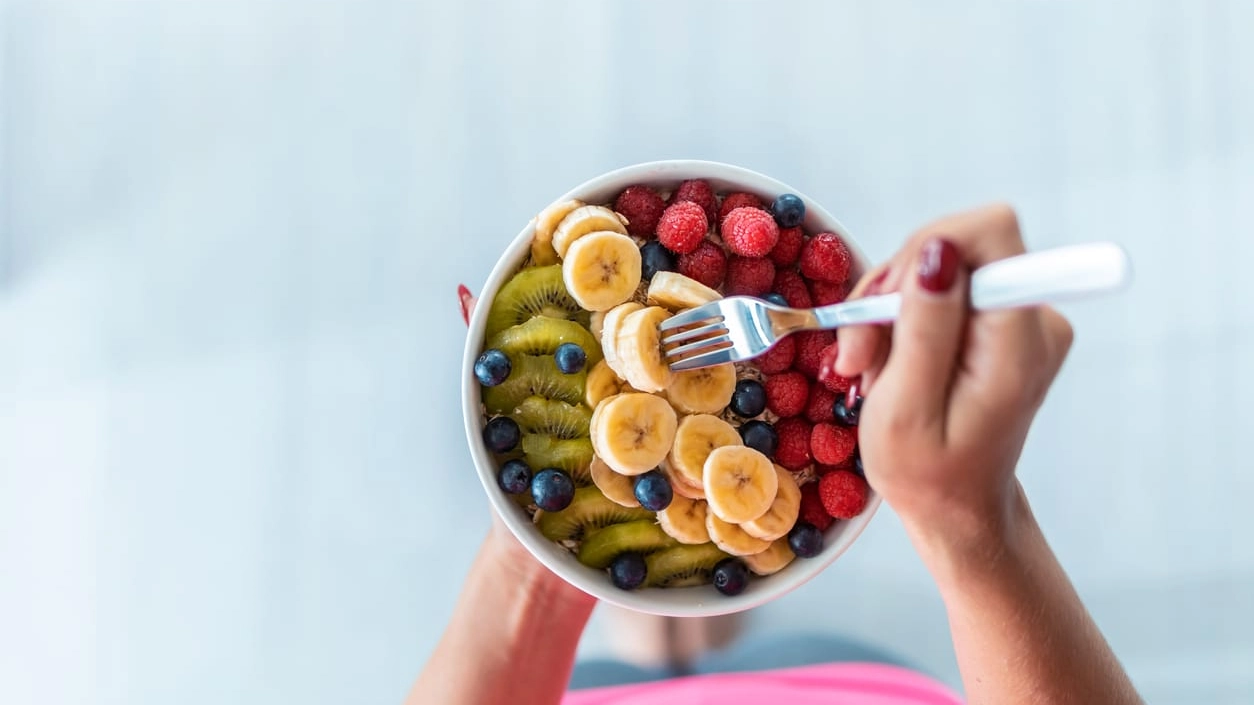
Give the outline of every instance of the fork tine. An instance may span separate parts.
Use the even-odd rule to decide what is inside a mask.
[[[711,349],[724,344],[729,348],[731,345],[731,339],[726,335],[720,335],[688,343],[666,351],[666,355],[668,359],[676,359]]]
[[[660,326],[660,330],[667,331],[705,321],[707,319],[716,319],[721,322],[723,318],[719,305],[719,301],[715,301],[677,314],[663,322]],[[717,322],[713,320],[709,322]]]
[[[686,340],[705,337],[714,337],[707,334],[723,334],[727,333],[727,327],[721,322],[707,325],[678,332],[665,336],[661,341],[663,345],[676,344]]]
[[[715,365],[730,362],[736,359],[733,347],[729,347],[717,350],[674,362],[670,364],[670,369],[677,372],[701,367],[709,365]]]

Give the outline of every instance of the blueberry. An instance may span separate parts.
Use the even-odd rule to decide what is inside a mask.
[[[512,418],[500,416],[490,420],[483,429],[483,437],[485,444],[490,451],[497,453],[504,453],[516,448],[521,438],[521,432],[519,426]]]
[[[854,468],[857,474],[865,478],[865,473],[859,447],[855,447],[854,457],[853,460]]]
[[[524,492],[528,489],[532,480],[532,471],[525,461],[514,459],[503,464],[499,471],[498,478],[499,485],[506,493],[513,494]]]
[[[577,343],[566,342],[558,346],[554,354],[556,366],[562,374],[574,374],[582,370],[586,363],[586,353]]]
[[[718,563],[715,567],[713,573],[713,582],[717,590],[724,595],[733,596],[743,592],[749,581],[747,568],[743,561],[733,558],[728,558]]]
[[[782,294],[776,293],[768,293],[761,298],[766,301],[782,306],[788,306],[788,303]]]
[[[816,556],[822,551],[824,538],[822,533],[813,525],[807,522],[798,521],[788,535],[789,546],[795,555],[802,558],[810,558]]]
[[[484,351],[476,361],[474,368],[474,374],[481,384],[488,387],[494,387],[504,382],[511,372],[512,366],[508,357],[503,351],[496,349],[489,349]]]
[[[777,224],[783,228],[793,228],[801,225],[805,214],[805,205],[801,198],[793,194],[783,194],[776,198],[771,209]]]
[[[751,420],[741,425],[739,431],[745,445],[758,451],[769,458],[773,457],[778,445],[778,435],[773,426],[765,421],[757,420]]]
[[[660,242],[655,240],[645,243],[641,248],[641,257],[642,279],[649,282],[656,273],[663,271],[675,271],[677,266],[676,256],[664,247]]]
[[[760,382],[750,379],[745,379],[737,382],[729,407],[736,415],[747,418],[757,416],[765,410],[767,401],[764,387]]]
[[[643,558],[639,553],[622,553],[614,559],[610,566],[610,574],[613,584],[620,589],[633,590],[642,585],[647,576],[647,567]]]
[[[855,399],[851,408],[846,405],[846,397],[845,393],[838,393],[833,404],[833,415],[836,421],[842,425],[851,427],[859,425],[860,412],[863,402],[863,397],[859,395]]]
[[[673,498],[673,490],[667,478],[657,470],[652,470],[638,477],[635,482],[634,489],[634,495],[643,508],[652,511],[660,511],[668,507]]]
[[[554,468],[546,468],[537,473],[532,480],[531,487],[532,499],[539,508],[545,511],[555,512],[565,509],[572,502],[575,489],[571,477],[564,471]]]

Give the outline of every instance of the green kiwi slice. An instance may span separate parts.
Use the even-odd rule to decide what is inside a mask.
[[[518,325],[512,326],[491,337],[486,347],[500,349],[512,358],[520,354],[535,355],[552,355],[561,344],[568,343],[577,344],[586,354],[586,368],[589,369],[602,359],[601,346],[588,329],[576,322],[562,318],[556,318],[544,315],[538,315]]]
[[[521,401],[515,408],[511,415],[524,431],[549,435],[559,439],[589,438],[589,428],[591,413],[586,406],[579,404],[569,404],[562,401],[546,399],[540,396],[530,396]]]
[[[546,397],[576,405],[582,403],[585,394],[586,370],[573,374],[562,374],[551,355],[537,356],[523,354],[511,357],[511,370],[509,376],[499,386],[482,388],[482,400],[486,409],[493,414],[510,413],[530,396]]]
[[[713,569],[722,560],[730,557],[712,543],[695,545],[681,545],[645,556],[647,575],[645,587],[678,587],[702,585],[711,583]]]
[[[577,556],[580,562],[591,567],[600,569],[608,567],[618,555],[627,552],[649,553],[678,545],[676,541],[668,535],[652,520],[641,520],[630,522],[610,525],[592,532],[581,544]]]
[[[594,485],[577,489],[571,504],[565,509],[558,512],[538,512],[536,516],[536,526],[546,538],[554,541],[581,540],[588,532],[613,524],[640,520],[653,519],[653,513],[641,508],[629,508],[616,504],[608,499]]]
[[[579,486],[591,484],[590,466],[594,453],[590,438],[560,439],[544,434],[524,434],[521,443],[524,459],[534,472],[547,468],[559,468],[569,473]]]
[[[535,316],[546,316],[574,321],[587,326],[589,316],[570,295],[565,286],[561,264],[523,269],[501,287],[490,307],[484,334],[489,338],[506,329],[523,323]]]

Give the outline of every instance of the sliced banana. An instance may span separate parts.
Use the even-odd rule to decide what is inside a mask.
[[[633,388],[646,392],[654,392],[666,389],[674,376],[662,354],[659,325],[672,315],[666,309],[658,307],[647,307],[628,315],[623,320],[616,337],[616,355],[625,375],[625,379]]]
[[[554,230],[551,238],[554,249],[564,259],[568,257],[568,251],[572,244],[590,233],[601,231],[613,232],[627,236],[627,231],[621,218],[610,209],[602,206],[583,205],[574,209],[566,214]]]
[[[660,466],[664,475],[667,477],[671,484],[674,494],[694,500],[705,500],[706,498],[703,488],[693,486],[680,474],[672,468],[668,460],[663,462]]]
[[[744,556],[758,554],[768,549],[771,542],[756,538],[748,534],[738,525],[724,521],[712,511],[708,511],[706,518],[707,529],[711,540],[721,549],[727,553],[737,556]]]
[[[591,311],[605,311],[629,300],[635,293],[641,278],[642,262],[640,250],[629,237],[615,232],[599,231],[582,237],[566,251],[562,268],[564,282],[569,293],[582,308]]]
[[[657,513],[657,519],[660,526],[667,534],[681,543],[693,545],[708,543],[710,538],[706,520],[708,509],[705,502],[690,499],[680,495],[674,497],[668,506]]]
[[[668,465],[683,483],[689,486],[704,490],[704,476],[706,461],[714,450],[727,446],[743,446],[743,441],[739,433],[727,422],[713,415],[702,414],[683,417],[678,424],[674,444],[668,457]]]
[[[782,538],[772,542],[769,548],[762,552],[741,557],[749,570],[758,575],[765,576],[778,572],[791,563],[795,559],[795,554],[791,549],[786,538]]]
[[[712,513],[726,522],[738,524],[756,519],[769,510],[777,494],[779,479],[773,464],[765,455],[752,448],[731,445],[718,448],[710,453],[704,464],[703,485]]]
[[[597,429],[599,424],[600,412],[609,405],[607,403],[620,394],[614,394],[600,400],[597,405],[593,408],[589,423],[589,433],[590,437],[595,438]]]
[[[618,395],[598,405],[596,422],[592,437],[594,452],[614,470],[625,475],[639,475],[655,468],[664,460],[674,440],[677,423],[676,413],[665,400],[651,394],[628,393]]]
[[[585,384],[585,401],[588,407],[595,410],[602,400],[619,393],[621,384],[615,372],[611,369],[606,361],[602,359],[588,372]]]
[[[600,338],[605,360],[620,379],[625,380],[625,374],[619,357],[617,353],[617,337],[623,321],[627,315],[642,310],[644,305],[634,302],[627,302],[613,308],[606,312],[604,316]]]
[[[559,260],[557,253],[553,246],[552,241],[554,232],[560,222],[573,211],[585,205],[582,201],[573,199],[553,203],[540,212],[535,219],[535,231],[531,247],[532,258],[537,266],[556,264]]]
[[[670,384],[666,390],[666,397],[680,413],[691,414],[719,414],[728,406],[735,391],[737,376],[735,368],[731,362],[710,367],[674,373]]]
[[[664,271],[654,274],[647,291],[647,300],[650,305],[662,306],[676,312],[685,309],[696,307],[723,298],[719,292],[679,273]]]
[[[778,488],[775,499],[766,513],[756,519],[742,523],[741,527],[751,535],[764,540],[773,541],[786,536],[792,530],[798,518],[801,498],[801,492],[791,473],[778,465],[774,466],[778,481]]]
[[[634,492],[634,483],[630,477],[617,473],[598,457],[594,456],[590,466],[590,472],[593,483],[610,501],[625,507],[640,507],[640,503],[636,498]]]
[[[604,319],[607,312],[601,311],[595,311],[590,313],[589,329],[595,339],[600,341],[602,333]]]

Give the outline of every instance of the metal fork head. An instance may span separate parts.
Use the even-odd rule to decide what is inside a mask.
[[[672,371],[680,371],[694,369],[752,358],[766,351],[777,339],[768,317],[771,310],[787,310],[782,307],[749,297],[732,297],[712,302],[676,315],[661,324],[663,352]]]

